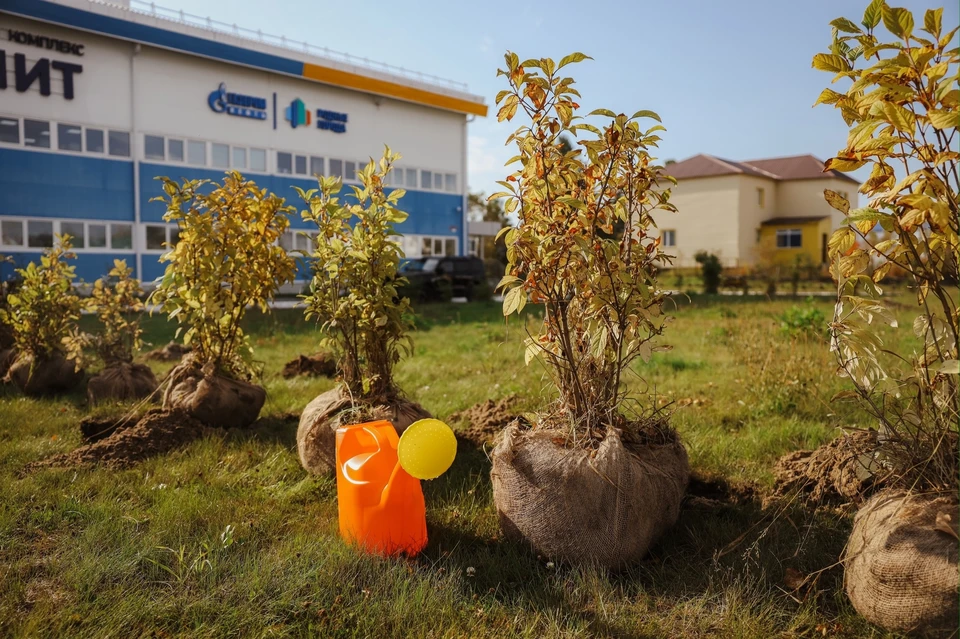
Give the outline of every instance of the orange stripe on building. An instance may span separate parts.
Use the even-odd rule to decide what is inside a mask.
[[[486,105],[374,78],[304,62],[303,77],[324,83],[431,106],[452,111],[477,115],[485,117],[488,109]]]

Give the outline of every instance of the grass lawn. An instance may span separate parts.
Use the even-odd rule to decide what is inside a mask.
[[[334,385],[329,379],[280,377],[283,362],[316,349],[317,332],[296,309],[247,319],[269,396],[259,422],[251,430],[223,432],[129,469],[49,469],[23,474],[24,465],[81,444],[77,422],[89,412],[82,392],[45,401],[21,397],[13,387],[0,387],[0,635],[51,637],[282,637],[577,637],[887,637],[858,618],[842,591],[838,560],[851,524],[849,516],[781,505],[762,509],[759,498],[686,504],[679,522],[643,562],[620,574],[551,565],[521,546],[502,539],[491,497],[488,460],[482,451],[463,450],[449,473],[424,485],[430,542],[425,552],[414,560],[386,560],[362,555],[339,540],[334,479],[306,476],[295,449],[296,416],[314,396]],[[675,348],[637,366],[628,383],[640,395],[668,407],[686,445],[695,475],[724,480],[741,492],[754,485],[759,496],[772,485],[772,465],[781,454],[831,440],[841,425],[870,423],[853,406],[828,402],[843,385],[821,336],[782,332],[777,315],[802,301],[730,297],[679,299],[669,310],[676,318],[664,340]],[[414,355],[400,364],[396,378],[406,393],[442,419],[480,401],[518,394],[523,409],[534,409],[552,394],[539,365],[523,366],[523,320],[504,321],[497,303],[423,305]],[[162,346],[175,330],[160,317],[146,319],[147,340]],[[806,587],[792,592],[784,578],[795,571],[811,577]],[[130,406],[99,407],[96,413],[120,415]],[[809,302],[830,317],[831,301]],[[889,337],[894,343],[910,330],[904,327]]]

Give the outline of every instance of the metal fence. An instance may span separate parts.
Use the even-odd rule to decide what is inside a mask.
[[[305,54],[326,58],[369,69],[383,72],[411,79],[428,84],[465,92],[469,89],[464,83],[357,56],[304,42],[289,39],[284,36],[265,33],[261,29],[254,30],[205,17],[191,14],[182,10],[172,9],[142,0],[119,0],[118,4],[129,5],[130,11],[214,32],[227,34],[253,42],[261,43]],[[105,4],[100,0],[88,0],[92,3]]]

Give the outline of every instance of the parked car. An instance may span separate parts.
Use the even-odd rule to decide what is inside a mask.
[[[435,257],[411,258],[404,261],[399,268],[400,274],[408,280],[408,284],[400,292],[415,301],[444,301],[454,297],[464,297],[468,300],[488,298],[490,294],[490,288],[486,278],[484,261],[478,257],[460,256],[439,256]]]

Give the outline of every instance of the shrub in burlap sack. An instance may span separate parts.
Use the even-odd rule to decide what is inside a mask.
[[[869,621],[890,630],[910,632],[925,636],[942,637],[955,636],[958,626],[958,591],[960,576],[958,572],[957,497],[910,495],[901,491],[885,491],[874,496],[857,513],[845,554],[845,586],[847,594],[857,611]]]
[[[169,410],[182,409],[207,426],[224,428],[249,426],[255,422],[266,399],[266,391],[260,386],[243,381],[231,379],[215,374],[210,364],[202,368],[189,356],[171,371],[167,379],[168,385],[163,396],[163,408]]]
[[[17,359],[17,354],[14,348],[8,348],[0,350],[0,379],[5,380],[8,371],[11,366]]]
[[[76,369],[76,362],[66,359],[61,353],[55,353],[41,360],[35,360],[29,356],[22,356],[13,363],[7,372],[7,378],[15,384],[24,394],[36,396],[70,391],[82,381],[85,372]]]
[[[336,467],[336,429],[343,425],[382,420],[390,421],[400,435],[411,423],[433,416],[417,403],[399,397],[371,398],[356,402],[346,393],[341,385],[334,389],[321,394],[309,403],[301,415],[297,433],[297,447],[301,463],[306,470],[313,474],[333,473]]]
[[[610,429],[596,451],[565,447],[554,441],[558,434],[543,430],[521,431],[515,422],[503,432],[492,454],[491,476],[494,500],[503,530],[508,537],[526,540],[540,555],[577,564],[595,564],[610,568],[619,568],[641,559],[660,535],[676,522],[689,476],[689,466],[685,450],[679,442],[627,450],[616,430]]]
[[[147,365],[122,362],[107,367],[98,374],[90,378],[87,385],[87,392],[89,403],[94,404],[102,401],[142,399],[151,395],[156,391],[158,383],[152,370]]]

